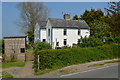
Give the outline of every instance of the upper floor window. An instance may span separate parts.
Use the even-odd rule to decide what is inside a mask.
[[[50,36],[50,29],[48,29],[48,36]]]
[[[78,35],[82,34],[80,33],[80,29],[78,29]]]
[[[64,33],[63,31],[64,35],[67,35],[67,29],[64,29]]]

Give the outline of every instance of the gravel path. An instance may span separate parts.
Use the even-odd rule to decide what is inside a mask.
[[[34,71],[32,67],[33,67],[33,61],[27,61],[24,67],[16,67],[6,68],[2,70],[5,71],[9,73],[15,77],[13,78],[25,78],[32,75],[33,76],[34,75]]]
[[[34,62],[30,61],[27,61],[20,74],[18,78],[24,78],[29,76],[34,75],[33,63],[32,65],[32,63]]]

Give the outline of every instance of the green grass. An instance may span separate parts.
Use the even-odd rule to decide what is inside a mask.
[[[48,72],[53,71],[53,69],[46,69],[42,70],[38,70],[35,74],[36,75],[40,75]]]
[[[23,61],[19,62],[4,62],[2,63],[2,67],[4,68],[17,67],[24,67],[25,63],[26,62],[21,62]]]
[[[109,63],[116,63],[120,62],[120,60],[116,61],[112,61],[106,62],[99,64],[95,64],[87,66],[90,67],[102,66]]]
[[[12,78],[14,77],[10,74],[6,72],[2,72],[2,78]]]

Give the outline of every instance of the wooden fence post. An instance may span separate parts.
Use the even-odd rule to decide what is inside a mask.
[[[39,54],[38,56],[38,71],[39,69]]]

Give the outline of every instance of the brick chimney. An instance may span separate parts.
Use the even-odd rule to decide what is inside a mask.
[[[70,20],[70,15],[68,14],[64,14],[64,19],[69,20]]]

